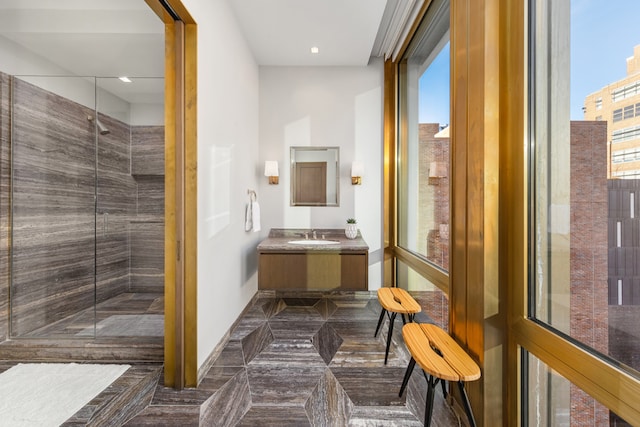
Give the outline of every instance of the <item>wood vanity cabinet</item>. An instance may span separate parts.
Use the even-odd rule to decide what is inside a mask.
[[[294,252],[287,251],[282,253],[272,252],[259,252],[259,275],[258,279],[259,289],[281,290],[285,289],[308,290],[368,290],[368,251],[358,252],[353,251],[345,252],[324,252],[320,251]]]

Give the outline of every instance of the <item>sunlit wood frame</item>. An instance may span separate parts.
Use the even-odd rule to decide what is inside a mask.
[[[165,336],[164,385],[178,389],[197,386],[198,377],[197,354],[197,140],[197,31],[197,25],[180,0],[144,0],[165,24]]]
[[[385,207],[385,278],[387,284],[393,284],[395,262],[400,259],[425,277],[435,282],[450,295],[451,332],[481,363],[484,380],[469,392],[480,425],[521,425],[521,350],[525,349],[629,422],[640,425],[640,384],[635,378],[528,319],[526,314],[527,298],[528,197],[527,100],[527,1],[473,0],[451,0],[451,60],[452,128],[450,275],[447,286],[442,286],[423,260],[397,246],[396,223],[397,219],[396,140],[405,120],[397,114],[399,63],[388,60],[385,65],[384,195]],[[399,58],[413,35],[430,2],[428,0],[407,38]]]

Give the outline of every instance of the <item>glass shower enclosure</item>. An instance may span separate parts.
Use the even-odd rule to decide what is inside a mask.
[[[135,90],[145,92],[144,88],[156,87],[163,100],[163,78],[136,78],[138,85],[120,90],[122,83],[115,78],[44,76],[11,76],[11,157],[10,338],[86,339],[120,336],[140,336],[163,337],[163,295],[164,129],[159,117],[163,117],[162,101],[148,99],[144,113],[139,102],[131,102]]]

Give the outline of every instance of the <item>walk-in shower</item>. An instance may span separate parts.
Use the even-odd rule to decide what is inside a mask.
[[[2,177],[2,189],[10,189],[10,242],[9,335],[10,339],[35,338],[76,340],[135,337],[138,342],[156,343],[161,347],[163,338],[164,286],[164,167],[163,78],[136,78],[139,82],[160,88],[157,104],[136,105],[125,96],[106,90],[117,85],[116,79],[50,76],[7,76],[2,76],[11,90],[0,90],[0,105],[10,110],[11,121],[0,119],[0,127],[10,126],[8,145],[11,155],[10,174]]]

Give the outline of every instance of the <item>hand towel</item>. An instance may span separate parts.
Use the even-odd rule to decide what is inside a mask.
[[[257,232],[261,230],[260,217],[260,207],[258,203],[258,202],[253,201],[251,204],[252,227],[253,232]]]
[[[245,221],[245,231],[249,231],[253,228],[252,207],[252,202],[248,202],[246,206]]]

